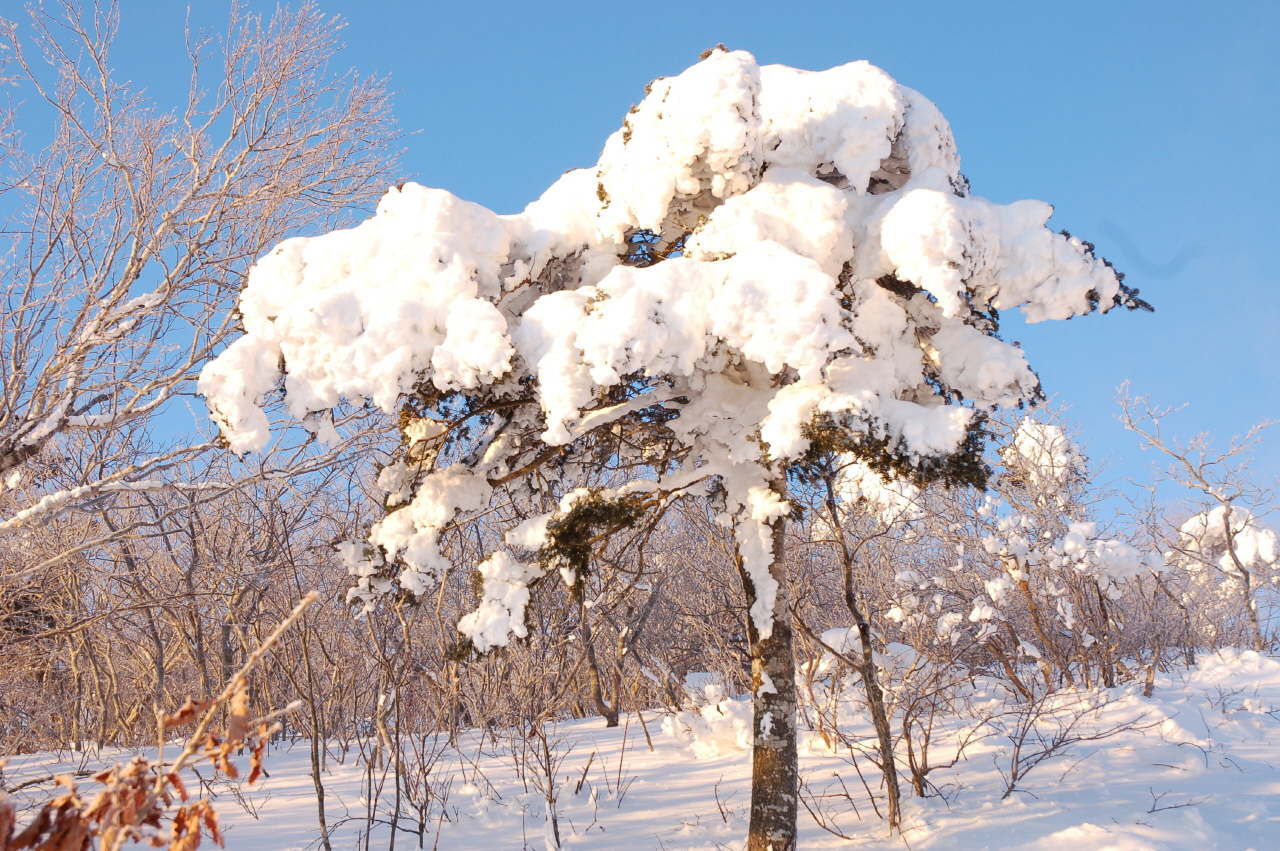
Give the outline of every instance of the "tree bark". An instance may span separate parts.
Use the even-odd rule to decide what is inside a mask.
[[[591,697],[597,714],[605,719],[607,728],[617,727],[619,723],[618,702],[618,695],[615,691],[613,706],[606,703],[603,694],[602,678],[595,653],[589,611],[585,605],[585,600],[579,600],[579,611],[582,643],[588,667]]]
[[[793,851],[797,848],[798,768],[796,733],[796,714],[795,669],[788,586],[784,558],[784,520],[779,518],[773,526],[773,562],[769,572],[778,583],[772,633],[768,638],[762,638],[748,613],[747,629],[752,665],[754,747],[752,753],[752,782],[751,809],[747,851]],[[738,555],[737,560],[749,606],[756,601],[755,588]]]
[[[879,745],[882,772],[888,797],[888,820],[891,831],[900,828],[900,795],[890,722],[886,711],[883,692],[877,680],[870,624],[858,605],[853,586],[851,565],[846,562],[845,577],[845,597],[846,605],[855,621],[862,651],[861,673]]]

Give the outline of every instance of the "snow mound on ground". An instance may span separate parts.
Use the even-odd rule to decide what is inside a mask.
[[[1140,835],[1138,830],[1119,827],[1102,827],[1087,822],[1062,830],[1024,845],[1018,845],[1016,851],[1080,851],[1085,848],[1094,851],[1168,851],[1169,847],[1162,842],[1154,842]]]
[[[752,705],[750,701],[729,699],[719,700],[719,686],[708,685],[706,689],[713,702],[694,710],[675,713],[664,716],[662,724],[663,733],[688,745],[697,758],[708,758],[737,753],[751,748],[753,740]]]

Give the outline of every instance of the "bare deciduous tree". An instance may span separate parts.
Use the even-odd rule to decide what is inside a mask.
[[[1122,424],[1144,440],[1144,448],[1160,451],[1165,463],[1155,465],[1155,486],[1165,482],[1192,494],[1189,504],[1174,518],[1153,519],[1152,525],[1163,526],[1156,533],[1174,563],[1194,575],[1217,578],[1219,595],[1235,596],[1244,615],[1252,649],[1262,653],[1272,644],[1259,613],[1280,575],[1275,533],[1262,523],[1273,510],[1277,483],[1262,481],[1250,470],[1252,450],[1261,440],[1263,431],[1276,423],[1265,420],[1222,451],[1214,450],[1209,434],[1200,434],[1184,442],[1168,435],[1164,422],[1176,409],[1152,407],[1147,399],[1131,397],[1126,386],[1121,389]]]
[[[188,31],[190,85],[185,104],[168,111],[140,89],[115,77],[110,53],[120,20],[114,1],[85,9],[67,0],[54,12],[33,5],[26,25],[0,18],[0,42],[30,106],[55,116],[51,142],[30,152],[17,132],[17,106],[0,109],[0,205],[4,210],[0,360],[0,473],[10,476],[66,431],[110,432],[157,413],[177,396],[190,395],[198,369],[222,344],[239,320],[232,308],[246,270],[266,249],[292,234],[334,227],[393,183],[396,133],[383,81],[330,72],[341,24],[307,3],[264,20],[234,5],[223,35]],[[78,496],[133,483],[209,448],[198,442],[120,465],[82,486]]]

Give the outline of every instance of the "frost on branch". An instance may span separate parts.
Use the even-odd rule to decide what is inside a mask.
[[[390,513],[346,553],[365,605],[395,588],[421,595],[450,565],[440,536],[458,517],[486,509],[497,487],[559,499],[583,470],[607,470],[666,495],[705,485],[718,495],[760,599],[752,614],[763,638],[772,632],[771,526],[789,510],[776,485],[822,434],[883,474],[968,477],[981,446],[979,408],[1019,405],[1039,391],[1022,351],[995,336],[998,311],[1018,307],[1034,322],[1141,304],[1087,244],[1045,228],[1051,207],[1031,200],[1003,206],[969,195],[949,127],[933,104],[863,61],[819,73],[757,64],[749,53],[718,50],[679,76],[656,81],[606,144],[596,168],[570,171],[522,213],[503,217],[442,191],[409,184],[388,191],[373,218],[352,229],[284,243],[256,264],[240,301],[246,333],[204,371],[200,389],[235,451],[259,450],[269,438],[264,406],[279,387],[287,413],[300,419],[348,402],[406,409],[404,454],[381,474]],[[490,645],[517,620],[524,580],[505,554],[486,560],[484,602],[468,628]]]

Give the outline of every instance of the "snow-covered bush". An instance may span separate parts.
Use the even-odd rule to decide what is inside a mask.
[[[1025,695],[1035,691],[1034,684],[1014,673],[1024,664],[1038,668],[1047,690],[1078,683],[1114,685],[1118,668],[1147,663],[1143,656],[1161,641],[1150,633],[1150,605],[1142,602],[1166,568],[1160,554],[1137,547],[1118,529],[1109,530],[1100,523],[1094,503],[1098,497],[1089,463],[1058,423],[1024,418],[1009,431],[992,491],[977,504],[972,521],[951,535],[956,561],[943,576],[933,576],[932,587],[916,586],[921,596],[931,590],[930,604],[945,608],[935,594],[948,588],[960,591],[948,625],[939,617],[937,629],[953,644],[969,640],[982,648],[981,656],[993,657]]]
[[[662,724],[663,733],[687,743],[698,758],[708,758],[750,749],[753,741],[752,706],[751,701],[726,696],[723,686],[710,681],[699,689],[686,689],[690,699],[689,708],[665,715]]]
[[[1101,524],[1093,503],[1098,499],[1089,462],[1056,419],[1042,414],[993,420],[998,447],[990,458],[994,467],[986,494],[928,487],[912,496],[910,512],[887,514],[857,509],[868,500],[845,499],[844,523],[858,543],[868,604],[879,612],[887,640],[900,640],[938,663],[957,663],[1004,678],[1022,694],[1074,684],[1115,683],[1118,670],[1148,664],[1159,646],[1178,646],[1182,634],[1159,636],[1154,631],[1155,608],[1169,605],[1164,597],[1148,600],[1167,571],[1161,554],[1137,545],[1128,532]]]
[[[1231,623],[1241,614],[1264,635],[1275,627],[1270,621],[1280,603],[1280,543],[1275,532],[1250,510],[1232,506],[1219,505],[1193,515],[1178,525],[1169,537],[1166,558],[1186,579],[1188,600],[1195,599],[1199,619],[1213,635],[1214,643],[1231,643]]]

